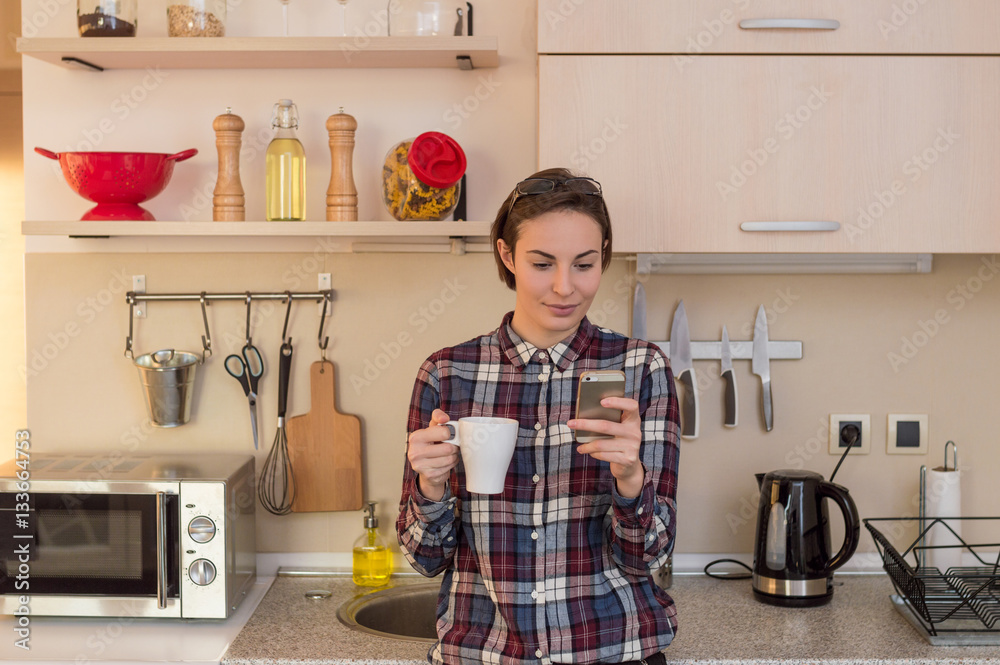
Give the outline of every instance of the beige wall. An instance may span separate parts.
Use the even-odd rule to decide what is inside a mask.
[[[22,109],[20,57],[15,53],[12,36],[19,32],[20,7],[18,3],[8,2],[0,5],[0,33],[3,37],[0,47],[0,322],[0,347],[6,351],[0,362],[0,400],[3,404],[0,414],[0,432],[5,438],[26,425],[26,394],[25,381],[19,369],[25,362],[23,267],[24,240],[20,233],[20,223],[24,216],[24,193],[22,143]]]
[[[1000,312],[1000,288],[988,256],[938,256],[930,276],[654,276],[647,281],[652,335],[666,338],[676,301],[684,297],[695,339],[717,339],[724,323],[734,339],[748,339],[758,303],[772,309],[771,338],[802,340],[805,358],[772,363],[776,427],[766,434],[759,423],[759,383],[746,362],[737,363],[742,424],[733,431],[722,428],[718,363],[698,362],[696,368],[705,379],[701,439],[682,443],[678,552],[747,552],[751,550],[755,472],[800,464],[828,476],[837,460],[826,452],[827,418],[832,411],[872,414],[872,454],[846,461],[835,480],[850,488],[864,516],[911,514],[919,465],[938,465],[945,441],[955,439],[966,467],[964,510],[970,514],[999,514],[1000,502],[990,483],[1000,459],[989,425],[999,360],[991,342]],[[169,432],[147,427],[137,374],[122,354],[128,322],[123,294],[133,274],[145,274],[150,291],[220,291],[313,289],[316,273],[331,271],[337,298],[329,325],[331,358],[337,363],[339,409],[362,417],[366,496],[381,503],[382,529],[390,537],[403,457],[405,413],[416,367],[431,351],[492,329],[513,300],[497,281],[489,255],[332,255],[307,245],[292,253],[209,252],[196,240],[187,244],[191,252],[156,253],[157,243],[138,243],[120,253],[62,253],[67,245],[30,241],[26,260],[29,423],[36,449],[127,451],[251,451],[245,398],[220,365],[242,343],[243,309],[223,302],[209,310],[216,355],[200,370],[193,423]],[[210,208],[198,206],[197,189],[214,183],[213,117],[229,104],[248,121],[247,135],[265,130],[272,103],[287,95],[299,104],[310,167],[310,217],[319,218],[328,170],[322,120],[342,104],[360,120],[355,165],[363,218],[387,219],[375,187],[383,155],[393,142],[430,128],[444,129],[464,145],[470,157],[470,216],[489,220],[511,185],[535,166],[535,78],[533,1],[477,5],[478,31],[500,36],[501,68],[464,74],[450,71],[172,72],[158,79],[147,72],[107,72],[96,77],[27,61],[25,148],[41,145],[60,150],[97,136],[108,149],[178,150],[195,146],[203,153],[179,167],[173,183],[148,207],[161,219],[178,219],[184,206],[195,209],[195,219],[210,219]],[[361,513],[261,516],[258,528],[261,551],[346,552],[360,531]],[[202,329],[197,306],[156,303],[136,326],[137,351],[169,346],[196,350]],[[27,153],[28,219],[75,219],[87,208],[44,159]],[[276,362],[283,311],[263,308],[255,334],[269,368],[261,390],[261,465],[275,430]],[[315,344],[318,315],[310,304],[293,314],[295,353],[290,415],[308,411],[308,365],[319,357]],[[887,456],[884,421],[890,412],[928,413],[932,452],[927,456]],[[614,261],[595,306],[595,316],[617,330],[627,330],[633,265],[624,258]],[[260,157],[244,162],[249,215],[261,217]],[[305,0],[291,5],[316,12],[312,31],[339,27],[334,8]],[[144,98],[124,115],[113,103],[145,86]],[[46,29],[71,35],[72,17],[58,16]],[[455,126],[454,103],[478,107]],[[382,2],[350,4],[359,19]],[[893,368],[889,355],[905,353],[908,361]],[[915,354],[901,348],[904,338],[916,342]],[[114,131],[94,134],[106,117]],[[155,22],[156,2],[148,2],[149,20]],[[252,30],[267,32],[267,21],[257,21]]]

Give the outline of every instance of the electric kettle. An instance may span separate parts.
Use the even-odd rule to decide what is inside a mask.
[[[808,607],[821,605],[830,601],[833,592],[832,577],[834,571],[848,561],[858,547],[860,536],[860,521],[857,508],[846,488],[827,481],[818,473],[796,470],[779,470],[756,475],[760,490],[752,582],[755,597],[764,603],[792,607]],[[829,518],[825,497],[833,500],[841,509],[845,522],[845,542],[831,558]]]

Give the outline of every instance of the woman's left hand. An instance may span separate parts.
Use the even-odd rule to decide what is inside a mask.
[[[633,399],[621,397],[607,397],[601,400],[601,406],[622,410],[622,420],[617,423],[612,421],[595,419],[573,419],[567,422],[567,426],[574,430],[584,430],[610,435],[614,438],[598,439],[591,442],[579,444],[576,450],[582,454],[590,454],[594,459],[609,462],[612,475],[616,478],[618,493],[625,498],[634,498],[641,492],[645,471],[639,456],[641,440],[641,421],[638,402]]]

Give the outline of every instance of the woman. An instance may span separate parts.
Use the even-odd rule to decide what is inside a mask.
[[[436,664],[495,663],[659,663],[677,628],[673,600],[653,583],[650,573],[663,564],[673,547],[679,434],[677,401],[668,362],[658,347],[593,326],[585,317],[611,258],[611,224],[599,183],[562,169],[549,169],[520,182],[499,210],[491,232],[499,275],[516,294],[515,308],[494,332],[433,354],[419,369],[409,414],[407,455],[397,529],[401,549],[414,568],[428,577],[445,571],[438,607],[438,641],[430,650],[429,661]],[[467,493],[457,447],[440,444],[452,434],[442,423],[468,416],[506,417],[519,421],[518,442],[501,495]],[[621,422],[574,419],[577,382],[583,370],[620,369],[626,373],[626,398],[604,398],[603,406],[622,410]],[[574,442],[574,429],[597,431],[613,437],[582,444]]]

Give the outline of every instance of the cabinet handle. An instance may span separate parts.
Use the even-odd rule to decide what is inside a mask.
[[[839,230],[841,226],[840,222],[826,221],[761,221],[757,222],[743,222],[740,227],[743,231],[752,232],[800,232],[833,231]]]
[[[837,30],[840,26],[840,22],[832,19],[787,19],[778,18],[774,19],[751,19],[741,20],[739,24],[740,28],[748,30],[773,29],[796,29],[819,30]]]

